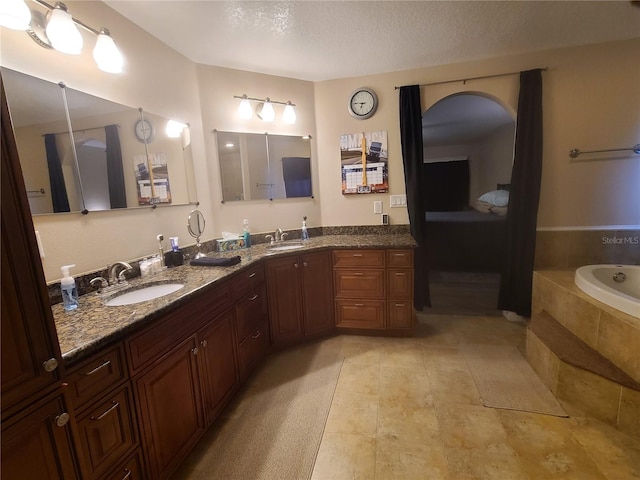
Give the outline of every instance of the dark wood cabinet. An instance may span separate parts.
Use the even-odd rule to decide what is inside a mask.
[[[181,462],[204,432],[205,428],[202,406],[200,377],[197,358],[199,351],[195,334],[182,342],[158,361],[145,373],[134,379],[144,450],[146,455],[149,477],[155,480],[168,478]]]
[[[338,250],[333,252],[333,275],[335,294],[336,323],[339,328],[348,329],[410,331],[414,325],[413,296],[413,251],[408,249],[366,250],[350,250]]]
[[[1,243],[1,298],[0,343],[2,432],[1,436],[0,469],[2,479],[71,479],[80,478],[73,448],[71,426],[73,414],[69,409],[62,393],[63,366],[34,231],[3,86],[0,77],[1,105],[1,165],[0,169]]]
[[[331,278],[331,252],[325,251],[268,260],[266,264],[266,274],[269,303],[270,326],[273,346],[280,347],[292,344],[304,338],[330,333],[333,328],[333,292]]]
[[[3,480],[43,479],[50,480],[68,480],[80,478],[72,451],[71,415],[62,394],[57,391],[28,406],[18,414],[2,421],[2,454],[0,475]]]
[[[239,384],[239,379],[233,331],[233,312],[229,310],[217,319],[199,331],[197,335],[199,346],[198,357],[200,361],[202,379],[204,411],[207,425],[212,423],[229,398],[235,391]]]

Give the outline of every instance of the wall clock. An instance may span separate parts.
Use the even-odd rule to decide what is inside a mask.
[[[139,119],[135,124],[134,130],[136,137],[139,141],[143,143],[147,143],[151,142],[155,134],[155,130],[152,124],[149,120],[143,119]]]
[[[350,96],[348,106],[349,113],[356,119],[368,119],[375,113],[378,105],[378,99],[376,93],[371,89],[362,87],[355,90]]]

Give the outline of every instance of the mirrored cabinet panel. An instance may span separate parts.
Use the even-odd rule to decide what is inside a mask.
[[[214,131],[216,137],[222,187],[223,202],[245,200],[266,200],[308,197],[312,197],[311,166],[311,137]]]
[[[188,126],[169,137],[166,131],[167,119],[139,109],[123,105],[2,67],[2,75],[32,214],[110,210],[155,205],[177,205],[197,202]]]

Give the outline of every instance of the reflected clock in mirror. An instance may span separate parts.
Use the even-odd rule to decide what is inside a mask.
[[[312,197],[311,160],[311,152],[310,137],[280,135],[214,131],[216,136],[222,191],[223,202],[243,200],[269,200],[302,197]]]
[[[2,67],[2,76],[32,214],[43,214],[67,211],[76,212],[81,210],[82,200],[89,211],[130,208],[148,205],[140,191],[139,174],[141,170],[155,167],[166,173],[167,180],[163,185],[163,200],[158,205],[181,205],[197,202],[188,130],[183,133],[182,138],[168,138],[163,131],[168,119],[144,111],[144,119],[158,127],[154,141],[147,145],[149,156],[136,136],[135,123],[141,119],[139,110],[68,88],[65,89],[74,136],[69,135],[60,86],[56,84]],[[65,210],[56,206],[59,197],[63,197],[61,192],[65,192],[70,206]],[[74,150],[78,160],[78,169],[74,168]]]

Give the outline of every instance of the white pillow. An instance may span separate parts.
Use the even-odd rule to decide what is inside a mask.
[[[509,191],[505,190],[494,190],[496,191],[491,191],[484,194],[479,197],[478,201],[488,203],[494,206],[504,207],[508,205],[509,201]]]

